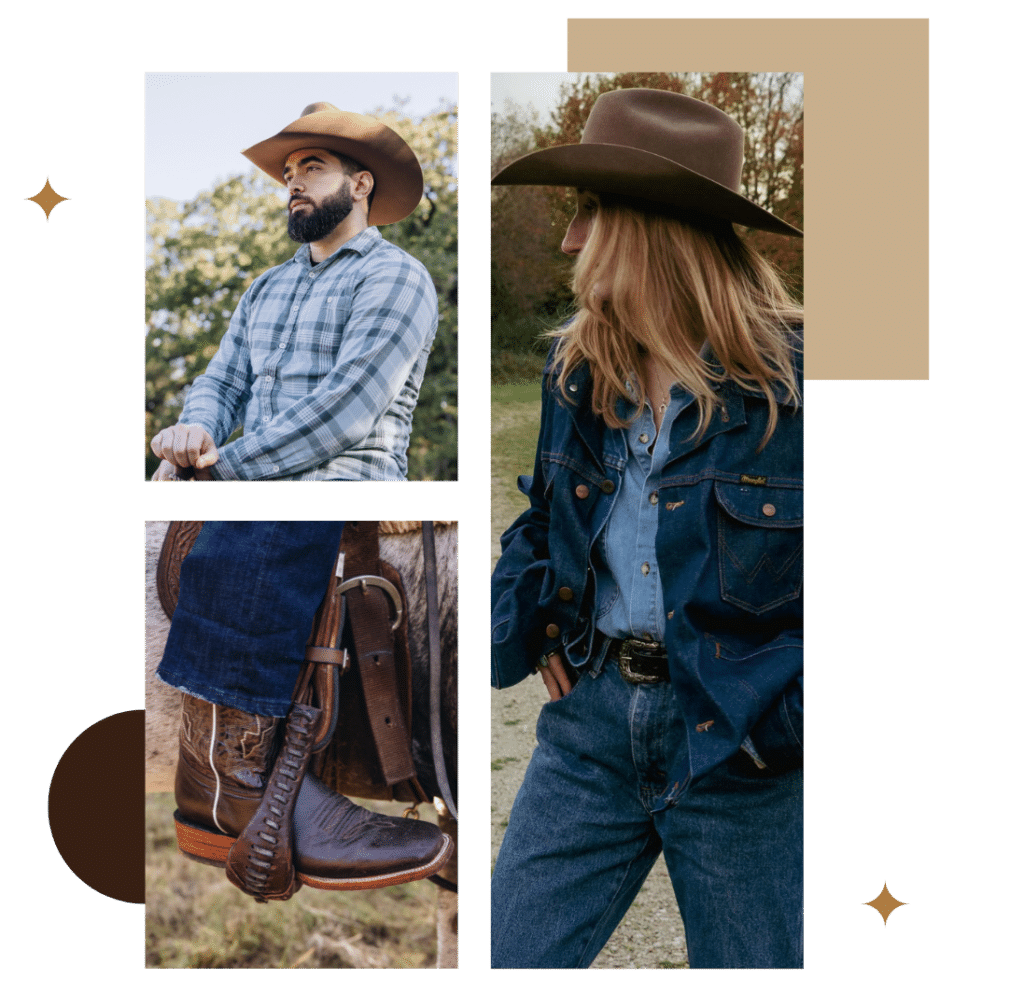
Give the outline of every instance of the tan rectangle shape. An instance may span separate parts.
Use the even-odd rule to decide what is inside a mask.
[[[799,71],[805,74],[805,237],[806,375],[815,379],[928,379],[928,21],[924,19],[739,19],[568,19],[568,71]]]

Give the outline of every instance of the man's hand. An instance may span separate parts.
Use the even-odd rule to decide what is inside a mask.
[[[540,673],[552,701],[559,699],[568,694],[572,690],[573,684],[568,676],[561,654],[553,653],[546,657],[547,664],[538,666]]]
[[[169,461],[162,460],[157,470],[152,477],[150,481],[205,481],[212,480],[213,476],[209,469],[179,469]]]
[[[151,441],[151,451],[172,467],[197,469],[196,479],[208,479],[212,477],[208,471],[204,471],[217,462],[219,454],[213,439],[205,429],[198,425],[179,424],[159,432]],[[169,481],[163,464],[154,476],[154,481]]]

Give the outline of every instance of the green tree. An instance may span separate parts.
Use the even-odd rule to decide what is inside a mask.
[[[147,201],[148,264],[146,274],[146,470],[148,478],[158,465],[147,444],[158,431],[178,421],[186,390],[212,358],[244,290],[259,274],[293,256],[297,246],[288,238],[283,189],[255,168],[248,174],[235,176],[183,203],[162,199]],[[383,230],[384,236],[420,260],[430,273],[439,299],[439,325],[414,418],[408,458],[410,479],[453,479],[457,477],[457,111],[453,105],[414,122],[394,111],[373,113],[408,141],[423,167],[426,196],[412,216]]]

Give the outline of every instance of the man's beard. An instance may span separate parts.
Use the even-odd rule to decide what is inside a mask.
[[[306,243],[321,241],[332,233],[335,229],[351,212],[353,203],[348,182],[345,182],[337,193],[327,197],[319,207],[307,200],[312,209],[308,211],[300,210],[290,212],[288,220],[288,235],[295,242]]]

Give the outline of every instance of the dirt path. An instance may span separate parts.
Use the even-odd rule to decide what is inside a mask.
[[[663,858],[659,859],[628,913],[592,966],[596,968],[667,968],[686,967],[685,937]],[[510,809],[536,743],[535,726],[540,708],[548,697],[540,679],[535,677],[509,689],[491,692],[491,780],[492,864],[497,855]],[[531,471],[529,461],[524,467],[523,440],[536,437],[540,408],[539,402],[492,403],[492,566],[500,552],[499,535],[526,506],[526,500],[516,489],[516,474]]]

